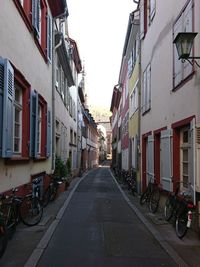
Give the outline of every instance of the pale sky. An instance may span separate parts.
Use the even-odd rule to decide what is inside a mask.
[[[78,47],[81,60],[85,62],[86,80],[86,88],[89,100],[89,106],[101,106],[110,109],[111,100],[113,88],[118,82],[123,47],[128,24],[129,14],[136,9],[136,4],[134,4],[133,0],[80,0],[67,0],[67,2],[69,13],[68,22],[69,36],[77,42]]]

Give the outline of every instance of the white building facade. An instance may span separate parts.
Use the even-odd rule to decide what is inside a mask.
[[[200,70],[194,64],[193,66],[186,61],[184,63],[179,60],[175,46],[173,42],[178,32],[199,32],[200,28],[199,14],[200,6],[200,2],[196,0],[165,1],[157,0],[141,0],[139,4],[140,14],[141,63],[141,133],[142,155],[142,184],[143,190],[147,185],[149,179],[155,179],[165,190],[170,191],[175,190],[178,181],[181,185],[182,189],[187,188],[192,192],[194,200],[199,196],[200,188],[199,142],[198,138],[199,132],[200,115],[199,94],[199,78]],[[193,53],[200,55],[199,37],[196,37]]]

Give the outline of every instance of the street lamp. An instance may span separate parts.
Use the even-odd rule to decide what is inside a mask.
[[[200,57],[190,57],[190,55],[192,48],[194,40],[195,36],[196,38],[197,33],[191,32],[179,32],[175,38],[173,42],[176,46],[179,58],[180,59],[183,61],[187,60],[192,66],[194,63],[194,61],[199,68],[200,66],[195,60],[196,59],[200,59]],[[192,59],[192,63],[190,60],[188,59]]]

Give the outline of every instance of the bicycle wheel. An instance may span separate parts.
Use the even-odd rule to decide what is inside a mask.
[[[32,226],[37,225],[40,221],[42,217],[43,213],[43,207],[39,199],[35,197],[30,196],[26,196],[22,201],[21,205],[20,206],[20,217],[23,223],[28,226]]]
[[[172,217],[174,208],[175,196],[173,196],[169,195],[166,201],[164,209],[164,216],[166,221],[169,221]]]
[[[43,196],[43,200],[42,201],[43,207],[45,207],[49,204],[50,200],[50,187],[48,187],[45,191]]]
[[[0,258],[2,257],[7,247],[7,242],[8,242],[6,229],[3,223],[0,223]]]
[[[157,211],[159,204],[160,197],[160,193],[159,188],[154,188],[150,198],[149,204],[149,208],[150,212],[155,213]]]
[[[50,201],[54,201],[55,200],[57,195],[58,185],[56,185],[52,187],[50,191]]]
[[[16,229],[17,221],[17,217],[16,213],[15,208],[12,204],[8,205],[5,205],[3,208],[4,215],[5,221],[5,223],[7,231],[8,238],[11,238]]]
[[[187,217],[187,212],[182,212],[182,213],[178,215],[176,219],[176,223],[175,227],[176,233],[177,235],[180,239],[184,237],[187,232],[188,228],[187,225],[188,215]]]
[[[145,190],[141,196],[140,199],[140,205],[142,205],[148,200],[148,196],[149,194],[148,190]]]

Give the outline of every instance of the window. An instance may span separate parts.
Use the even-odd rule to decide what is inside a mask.
[[[181,60],[178,59],[178,54],[174,43],[173,48],[173,87],[177,86],[183,81],[193,72],[193,68],[191,64],[185,60],[184,64]],[[191,0],[183,10],[176,21],[173,28],[173,38],[175,38],[179,32],[192,32],[193,30],[193,1]]]
[[[14,157],[23,158],[28,157],[29,153],[28,149],[29,133],[29,99],[30,85],[23,76],[18,70],[11,66],[10,62],[6,59],[0,59],[0,117],[0,126],[1,130],[0,139],[0,156],[4,158],[10,158]]]
[[[181,135],[180,142],[181,142],[180,146],[180,150],[181,168],[181,180],[183,183],[183,187],[188,187],[189,177],[189,156],[190,144],[189,127],[188,127],[181,129]]]
[[[140,3],[140,8],[139,6],[140,12],[140,40],[144,38],[146,34],[147,28],[147,0],[141,0]]]
[[[51,114],[47,107],[47,104],[43,97],[37,93],[37,91],[33,90],[35,91],[31,91],[30,112],[30,157],[36,158],[37,159],[41,158],[48,157],[50,156],[50,152],[51,132]]]
[[[151,22],[153,20],[156,10],[156,0],[149,0],[149,21]]]
[[[138,108],[138,90],[137,83],[139,82],[137,82],[133,91],[130,97],[130,117],[133,115]]]
[[[140,3],[140,39],[144,39],[146,34],[148,25],[150,25],[151,24],[153,19],[155,15],[156,9],[156,0],[141,0]]]
[[[47,57],[49,61],[50,63],[52,59],[52,18],[50,14],[48,14],[47,19]]]
[[[14,140],[13,145],[14,143],[13,152],[17,154],[21,153],[22,135],[22,90],[15,82],[14,90],[15,88],[14,106]]]
[[[75,132],[74,133],[74,145],[76,145],[77,140],[77,136]]]
[[[41,155],[41,140],[42,126],[41,128],[42,122],[42,108],[40,104],[38,106],[38,120],[37,124],[38,122],[37,129],[37,151],[38,155]]]
[[[23,7],[24,3],[24,0],[19,0],[20,3]]]
[[[70,143],[73,144],[73,131],[74,130],[70,129]]]
[[[47,61],[51,63],[52,55],[52,17],[47,7],[47,0],[13,0],[18,10],[28,29],[31,33],[34,32],[34,39],[36,40],[36,44],[38,48],[46,62],[48,62]]]
[[[16,157],[24,159],[24,158],[35,157],[33,158],[42,157],[46,157],[50,156],[51,128],[51,114],[49,110],[47,113],[47,104],[43,97],[33,90],[30,97],[30,84],[25,79],[23,75],[14,66],[13,68],[7,59],[0,59],[0,126],[1,130],[0,139],[0,156],[4,158],[11,158],[16,159]]]
[[[151,109],[151,65],[149,64],[143,74],[143,79],[142,96],[142,112],[144,113]]]

